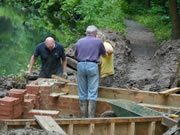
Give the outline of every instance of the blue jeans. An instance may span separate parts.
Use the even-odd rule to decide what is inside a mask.
[[[77,80],[78,84],[79,96],[80,100],[92,100],[96,101],[97,100],[98,92],[99,79],[98,64],[91,62],[79,62],[77,66]]]

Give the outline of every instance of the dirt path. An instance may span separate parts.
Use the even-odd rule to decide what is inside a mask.
[[[127,30],[126,37],[130,42],[131,43],[129,46],[132,50],[133,55],[134,53],[134,62],[129,64],[129,69],[128,78],[130,85],[130,87],[133,87],[141,89],[148,90],[150,87],[150,82],[152,82],[154,77],[153,78],[154,67],[154,63],[152,60],[152,58],[157,48],[156,47],[156,40],[152,32],[146,28],[134,21],[130,20],[126,20],[125,22],[127,26]]]

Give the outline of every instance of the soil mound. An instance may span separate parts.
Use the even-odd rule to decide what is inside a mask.
[[[155,80],[154,86],[155,84],[155,89],[159,89],[161,90],[170,88],[175,87],[176,87],[176,76],[177,69],[178,59],[180,55],[180,40],[168,40],[170,41],[166,41],[162,42],[159,48],[155,53],[154,57],[153,58],[156,65],[154,73],[154,77],[156,81]]]

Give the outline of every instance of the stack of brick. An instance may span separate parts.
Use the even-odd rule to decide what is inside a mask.
[[[21,102],[22,104],[24,100],[24,95],[26,94],[26,90],[24,89],[12,89],[8,91],[7,94],[8,97],[12,97],[19,98],[19,99]]]
[[[23,109],[24,107],[24,112],[22,117],[25,118],[29,118],[29,111],[32,111],[30,110],[37,108],[35,109],[39,109],[40,101],[39,102],[40,97],[39,99],[40,95],[39,90],[40,86],[39,85],[29,84],[30,85],[26,85],[26,88],[27,92],[24,96],[24,104]]]
[[[0,99],[0,119],[16,119],[21,117],[23,111],[22,108],[22,103],[20,99],[19,98],[11,97],[6,97],[8,96],[5,97]]]
[[[34,104],[34,108],[39,109],[40,105],[40,86],[38,85],[30,84],[26,86],[27,92],[26,96],[25,94],[25,99],[32,99]]]

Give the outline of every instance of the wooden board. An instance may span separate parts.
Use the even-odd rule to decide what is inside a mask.
[[[162,94],[167,96],[173,93],[175,93],[179,91],[180,91],[180,87],[177,87],[163,91],[159,92],[159,94]]]
[[[55,75],[50,76],[54,79],[67,83],[70,82],[70,81],[61,77],[56,75]]]
[[[50,97],[58,97],[62,95],[67,95],[69,93],[52,93],[51,92]]]
[[[61,135],[67,135],[63,130],[56,122],[52,117],[48,116],[40,116],[36,115],[34,116],[37,121],[42,128],[48,131],[54,131],[60,134]]]
[[[121,88],[100,87],[99,87],[98,92],[98,96],[99,98],[116,99],[124,99],[134,101],[138,103],[141,103],[155,105],[161,105],[168,108],[168,107],[175,108],[175,107],[180,108],[180,94],[170,94],[169,96],[165,96],[161,94],[158,92],[144,91],[140,90],[136,90]],[[60,88],[59,89],[59,85],[63,85],[62,84],[54,83],[55,86],[57,90],[55,90],[61,92],[65,91],[69,91],[69,94],[72,95],[78,95],[78,89],[77,84],[73,83],[68,83],[62,87]]]
[[[72,68],[76,70],[77,70],[77,63],[78,63],[75,59],[68,57],[66,57],[67,61],[67,66]]]

